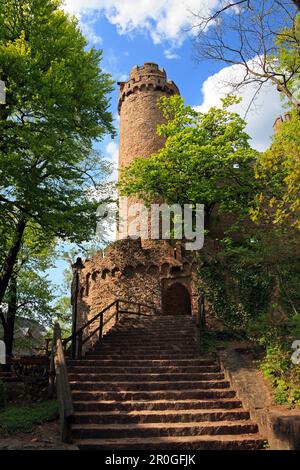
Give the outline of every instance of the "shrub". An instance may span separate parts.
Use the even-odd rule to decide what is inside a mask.
[[[57,419],[58,415],[57,401],[47,401],[39,404],[31,405],[16,405],[7,407],[6,409],[0,412],[0,433],[28,432],[32,432],[37,425]]]
[[[274,389],[273,396],[275,403],[280,404],[287,404],[291,406],[300,405],[300,365],[294,365],[291,360],[292,351],[291,346],[291,342],[281,340],[283,342],[277,342],[271,345],[267,346],[265,359],[262,362],[260,366],[264,376],[270,380]]]

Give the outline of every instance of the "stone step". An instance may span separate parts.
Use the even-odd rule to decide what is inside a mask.
[[[128,334],[134,334],[137,332],[141,332],[150,335],[156,333],[164,335],[169,334],[184,333],[189,332],[187,333],[194,332],[197,328],[197,323],[191,323],[187,324],[183,323],[180,324],[167,322],[155,323],[147,324],[146,322],[137,324],[127,324],[123,322],[116,325],[110,330],[111,334],[116,333],[123,333],[128,332]]]
[[[153,367],[148,366],[132,367],[128,366],[120,367],[116,366],[112,368],[111,366],[101,366],[97,365],[93,366],[88,366],[82,365],[79,360],[78,364],[72,366],[68,365],[68,370],[69,374],[80,374],[84,373],[89,374],[112,374],[116,375],[121,374],[126,374],[130,375],[139,374],[154,374],[158,375],[165,374],[201,374],[220,373],[221,369],[219,365],[213,366],[195,366],[175,367],[177,366]]]
[[[128,349],[101,348],[88,352],[85,356],[85,358],[96,357],[94,356],[105,357],[126,357],[157,358],[165,357],[169,358],[192,358],[197,357],[197,349],[192,349],[186,350],[178,348],[175,349],[167,348],[160,350],[156,348],[155,352],[152,350],[140,349],[136,348]]]
[[[134,348],[141,349],[147,349],[145,350],[152,349],[150,350],[157,349],[171,349],[175,348],[186,349],[193,349],[193,350],[198,348],[198,344],[194,341],[188,340],[190,341],[184,341],[180,340],[171,342],[167,341],[158,342],[154,340],[148,339],[139,342],[137,341],[129,342],[131,341],[112,341],[112,339],[108,340],[104,339],[100,342],[96,343],[94,349],[104,348],[108,348],[127,349],[127,348],[134,349]]]
[[[229,410],[242,408],[242,402],[235,398],[219,398],[221,399],[191,400],[193,399],[183,400],[164,400],[148,401],[144,400],[136,401],[123,401],[105,400],[99,401],[74,401],[74,408],[76,411],[93,412],[113,412],[135,412],[139,411],[142,412],[146,410],[153,411],[171,411],[180,409],[181,410],[210,410],[229,409]]]
[[[233,410],[219,409],[221,410],[189,410],[180,409],[176,410],[152,411],[154,410],[135,412],[121,412],[117,411],[111,412],[75,412],[75,424],[103,424],[146,423],[166,423],[189,422],[198,423],[204,421],[210,422],[221,421],[236,421],[249,420],[250,416],[249,412],[241,409]]]
[[[160,344],[144,343],[138,344],[126,344],[122,345],[119,343],[115,344],[111,344],[110,342],[103,343],[101,344],[97,344],[93,349],[94,351],[99,350],[108,350],[112,352],[115,351],[137,351],[135,350],[149,352],[157,351],[161,352],[163,350],[170,351],[174,351],[178,350],[181,352],[189,351],[196,352],[197,350],[197,345],[189,343],[185,345],[180,343],[173,344],[164,342]]]
[[[170,331],[189,331],[194,330],[197,326],[197,322],[188,322],[190,323],[182,322],[178,323],[178,322],[165,321],[157,322],[153,322],[149,321],[137,322],[139,321],[133,322],[127,322],[123,321],[114,326],[114,331],[123,331],[125,330],[131,333],[142,330],[150,334],[154,331],[161,331],[166,334],[166,330],[162,329],[168,327]]]
[[[160,334],[152,335],[141,335],[143,334],[129,335],[125,334],[121,336],[119,335],[107,335],[103,336],[102,340],[99,340],[100,342],[111,343],[116,345],[121,344],[141,344],[148,345],[153,343],[156,344],[164,344],[162,343],[172,344],[183,343],[188,344],[192,342],[196,343],[197,339],[195,333],[179,334],[169,336],[165,336]]]
[[[173,323],[168,322],[163,324],[155,323],[149,324],[145,323],[133,324],[130,325],[123,322],[114,326],[109,332],[111,334],[116,334],[120,332],[128,332],[128,334],[133,334],[137,332],[141,332],[145,334],[151,335],[155,332],[159,332],[163,335],[175,332],[182,333],[193,331],[197,328],[197,323],[189,323],[187,324],[183,323],[179,324]]]
[[[128,328],[119,329],[115,327],[106,334],[104,338],[110,339],[114,338],[115,339],[126,340],[127,338],[132,339],[137,339],[137,340],[145,338],[146,339],[151,338],[160,340],[164,339],[172,341],[180,339],[194,338],[197,332],[196,328],[186,329],[173,329],[167,326],[165,327],[156,329],[152,329],[150,333],[147,328],[143,329],[135,330],[128,331]]]
[[[81,390],[118,391],[122,392],[133,391],[160,391],[169,390],[175,387],[178,390],[183,390],[202,389],[206,390],[211,389],[225,389],[230,387],[230,383],[224,380],[216,381],[211,380],[207,381],[170,381],[162,382],[164,381],[142,382],[144,381],[136,382],[132,381],[128,382],[117,381],[113,382],[105,382],[101,381],[85,381],[75,382],[70,381],[71,390]]]
[[[170,390],[140,391],[117,391],[109,390],[103,391],[99,390],[95,391],[89,390],[84,391],[82,390],[72,390],[72,399],[81,401],[88,400],[113,400],[117,401],[140,400],[185,400],[190,399],[192,400],[230,398],[234,398],[236,395],[235,391],[230,389],[211,389],[207,390],[203,389],[183,390],[178,390],[168,389]]]
[[[248,411],[243,409],[241,401],[236,396],[236,392],[230,388],[219,362],[214,355],[199,355],[196,338],[196,322],[194,318],[180,317],[147,317],[126,316],[81,360],[68,360],[68,368],[75,413],[75,423],[72,430],[74,441],[80,449],[131,450],[152,450],[241,449],[264,449],[265,442],[258,433],[258,425],[252,422]]]
[[[151,332],[154,327],[158,328],[162,326],[167,326],[182,329],[186,329],[194,327],[197,323],[196,319],[189,319],[182,317],[175,318],[175,317],[162,318],[155,317],[157,318],[143,317],[145,318],[135,316],[129,319],[121,318],[117,325],[115,329],[125,327],[131,330],[140,328],[141,327],[145,327]]]
[[[87,353],[85,357],[88,358],[95,355],[104,357],[108,356],[113,357],[122,355],[127,357],[130,356],[141,356],[141,358],[146,357],[156,357],[158,358],[164,356],[171,357],[184,356],[193,357],[197,357],[197,348],[192,349],[192,348],[186,350],[178,348],[162,348],[164,349],[155,348],[155,352],[150,349],[148,350],[140,348],[121,348],[119,349],[111,347],[107,348],[97,348],[92,351]]]
[[[141,316],[131,315],[126,318],[122,313],[118,324],[119,326],[125,324],[136,326],[136,327],[141,324],[145,324],[149,325],[156,324],[175,324],[183,326],[187,326],[187,325],[196,323],[197,320],[196,317],[193,317],[169,315],[164,316],[160,315],[153,315]]]
[[[267,442],[258,433],[251,435],[240,435],[236,436],[232,435],[223,435],[222,437],[208,436],[167,436],[155,438],[135,438],[113,439],[88,439],[78,440],[76,443],[81,450],[127,450],[168,451],[182,450],[183,452],[193,450],[260,450],[265,448]]]
[[[173,353],[163,354],[147,353],[143,353],[142,359],[140,354],[127,354],[120,352],[120,354],[113,355],[108,352],[99,352],[98,354],[92,353],[88,353],[85,357],[91,360],[98,360],[103,357],[103,359],[117,360],[121,359],[127,361],[143,359],[153,360],[169,360],[169,361],[178,359],[183,360],[195,359],[195,354],[182,353],[182,354]]]
[[[72,426],[72,431],[75,439],[110,438],[128,438],[137,437],[141,438],[146,437],[181,436],[219,435],[254,434],[258,432],[258,428],[257,424],[249,421],[234,421],[202,422],[199,424],[196,422],[164,423],[150,423],[126,424],[76,424]]]
[[[224,380],[224,373],[175,373],[145,374],[142,370],[140,374],[116,373],[107,374],[101,373],[69,373],[69,380],[72,382],[121,382],[137,382],[141,381],[149,383],[154,382],[200,381],[209,381]]]
[[[15,377],[14,378],[11,372],[0,372],[0,380],[5,381],[12,381]]]
[[[212,360],[205,360],[200,358],[184,359],[178,359],[174,360],[170,359],[135,359],[129,362],[119,357],[116,359],[109,359],[105,358],[101,359],[97,356],[96,360],[89,358],[90,359],[74,360],[68,360],[68,365],[72,366],[80,363],[83,367],[86,366],[106,366],[111,367],[115,366],[120,367],[124,366],[139,367],[157,367],[155,366],[162,367],[182,367],[195,365],[196,366],[213,366],[217,367],[218,363]]]

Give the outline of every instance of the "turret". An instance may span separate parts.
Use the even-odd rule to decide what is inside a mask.
[[[142,67],[136,66],[131,70],[129,81],[125,82],[119,82],[119,99],[118,108],[120,116],[119,159],[119,169],[130,164],[135,157],[142,157],[147,158],[164,146],[165,138],[157,135],[157,126],[163,123],[164,119],[162,111],[157,106],[159,98],[163,96],[179,95],[179,90],[173,81],[168,80],[165,70],[159,68],[157,64],[150,62],[146,62]],[[128,203],[133,204],[138,202],[135,198],[130,198]],[[120,211],[120,216],[123,221],[127,218]]]

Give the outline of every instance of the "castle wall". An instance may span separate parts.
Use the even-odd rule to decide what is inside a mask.
[[[180,246],[176,251],[176,259],[174,255],[174,249],[166,242],[158,242],[156,247],[148,248],[143,247],[140,240],[125,239],[115,242],[105,251],[104,256],[99,252],[90,260],[86,260],[79,271],[79,289],[77,301],[79,315],[77,329],[91,319],[111,303],[118,299],[129,300],[149,305],[156,308],[158,314],[163,314],[163,291],[175,283],[179,283],[186,287],[190,295],[191,301],[191,314],[196,315],[198,311],[198,292],[196,282],[197,260],[192,256],[179,256]],[[94,330],[98,325],[98,321],[90,327],[90,331]],[[105,314],[106,319],[113,313],[113,309]],[[154,314],[152,310],[144,309],[144,313]],[[173,312],[177,314],[181,312]]]

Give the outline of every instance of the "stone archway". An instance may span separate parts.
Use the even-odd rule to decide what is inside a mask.
[[[176,282],[163,290],[162,300],[163,314],[166,315],[191,315],[191,299],[190,294],[187,288],[183,284]]]

